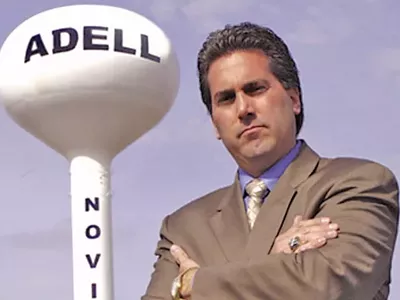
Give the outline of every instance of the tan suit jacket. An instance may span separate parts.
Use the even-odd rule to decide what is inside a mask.
[[[160,239],[156,251],[157,259],[150,283],[142,300],[171,299],[170,290],[172,281],[178,274],[178,267],[168,251],[172,243],[182,246],[201,267],[195,278],[192,296],[192,300],[253,300],[257,299],[270,300],[329,300],[338,299],[361,300],[379,300],[388,298],[392,259],[397,232],[399,207],[397,182],[392,173],[386,168],[376,163],[360,159],[346,158],[328,159],[320,157],[304,143],[300,154],[289,166],[267,198],[251,232],[248,227],[239,183],[237,177],[232,185],[215,191],[186,205],[163,220]],[[328,216],[340,226],[340,236],[321,248],[307,251],[299,254],[270,254],[276,237],[290,228],[297,213],[308,218]]]

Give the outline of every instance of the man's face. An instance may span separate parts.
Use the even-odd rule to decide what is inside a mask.
[[[208,79],[212,100],[212,120],[216,130],[217,136],[223,143],[241,167],[249,166],[251,170],[255,162],[260,169],[252,172],[262,171],[261,168],[267,168],[283,156],[294,146],[296,135],[295,114],[300,113],[301,107],[298,93],[294,90],[286,90],[270,70],[268,59],[262,51],[237,51],[219,58],[211,64],[208,75]]]

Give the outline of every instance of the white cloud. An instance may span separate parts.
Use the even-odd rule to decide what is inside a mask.
[[[194,18],[198,19],[211,18],[215,17],[222,14],[231,14],[245,10],[254,4],[255,0],[231,0],[227,1],[221,0],[194,0],[187,2],[182,8],[182,10],[189,19]]]
[[[193,117],[181,118],[179,115],[175,116],[169,116],[168,121],[158,126],[141,138],[140,141],[141,146],[147,145],[153,147],[159,147],[171,143],[178,145],[185,144],[202,144],[203,146],[216,141],[210,118],[205,112],[204,115],[197,114]]]
[[[396,86],[400,88],[400,48],[387,48],[380,50],[380,52],[373,57],[373,63],[375,74],[379,79],[384,80],[388,80]]]
[[[262,1],[261,4],[257,4],[258,8],[259,6],[259,11],[261,11],[264,13],[266,13],[273,16],[274,15],[281,15],[282,13],[282,7],[273,2],[269,3],[266,1]]]
[[[56,224],[52,227],[39,231],[18,233],[0,236],[0,241],[8,248],[33,251],[31,250],[41,250],[62,252],[67,251],[69,254],[72,243],[71,218],[68,218]],[[115,239],[118,239],[119,243],[126,240],[127,237],[132,237],[134,233],[132,228],[126,223],[128,222],[122,223],[120,219],[118,223],[114,222],[113,227],[113,235]]]
[[[319,7],[311,5],[312,6],[308,6],[306,9],[307,14],[309,14],[311,16],[317,16],[317,17],[321,15],[321,9]]]
[[[66,220],[57,224],[53,227],[47,230],[32,232],[27,232],[15,234],[8,235],[1,238],[9,247],[14,248],[20,249],[39,250],[53,250],[62,251],[69,248],[71,243],[70,220]]]
[[[151,0],[147,2],[140,0],[143,7],[149,8],[153,18],[161,22],[174,22],[178,27],[185,23],[193,28],[197,33],[204,34],[221,27],[230,22],[242,20],[245,15],[250,16],[249,21],[259,20],[263,23],[273,24],[280,21],[275,18],[282,14],[286,20],[286,25],[293,26],[292,33],[288,35],[292,40],[304,44],[321,44],[341,42],[355,33],[359,22],[369,21],[369,17],[374,15],[375,5],[382,2],[378,0],[362,0],[348,1],[344,0],[332,1],[307,1],[310,5],[302,5],[298,8],[292,4],[279,3],[263,0],[163,0]]]
[[[323,44],[327,42],[329,38],[327,34],[319,25],[316,21],[310,20],[302,20],[297,23],[295,31],[288,35],[288,39],[299,43],[308,44]]]
[[[289,36],[295,41],[308,44],[323,44],[331,40],[343,39],[354,32],[350,20],[352,18],[347,18],[348,14],[340,5],[336,6],[328,2],[318,3],[315,5],[306,6],[304,12],[298,14],[293,18],[289,16],[293,7],[282,4],[277,5],[271,1],[247,0],[152,0],[148,6],[152,15],[157,21],[164,22],[174,21],[181,24],[187,22],[197,33],[204,34],[216,29],[224,26],[228,20],[242,20],[244,14],[253,15],[250,20],[257,19],[265,20],[271,24],[273,18],[285,12],[286,17],[290,19],[290,24],[295,24],[295,31]],[[296,20],[298,16],[306,14],[307,19]]]
[[[396,73],[400,72],[400,48],[388,48],[381,50],[381,51],[378,55],[377,60],[378,68],[386,73]]]
[[[319,5],[311,5],[305,8],[305,15],[307,18],[300,20],[296,23],[294,31],[288,35],[288,38],[296,42],[304,44],[319,45],[323,44],[340,42],[349,37],[355,33],[355,24],[351,21],[352,19],[347,11],[342,6],[334,6],[328,2],[324,2]]]
[[[179,11],[179,8],[182,3],[182,1],[177,0],[173,1],[161,0],[155,0],[150,4],[149,8],[151,12],[156,18],[157,20],[162,22],[171,21],[175,19]]]
[[[45,230],[4,236],[0,236],[0,250],[2,267],[0,273],[0,279],[2,286],[0,293],[0,299],[26,299],[37,300],[58,299],[62,300],[72,299],[72,242],[71,238],[70,219],[65,219],[54,226]],[[115,226],[113,237],[115,279],[116,285],[116,299],[138,299],[147,283],[149,277],[147,273],[155,259],[153,253],[156,244],[158,223],[152,220],[145,230],[137,231],[139,224],[118,221],[119,224]],[[136,279],[132,285],[132,278]]]
[[[196,32],[203,34],[224,26],[226,22],[221,19],[224,16],[230,16],[247,11],[252,7],[260,9],[260,6],[257,0],[174,0],[153,0],[150,5],[150,10],[153,16],[156,20],[161,22],[170,21],[176,21],[180,19],[184,19],[184,22],[188,22]],[[276,12],[277,10],[275,6],[267,6],[264,4],[262,9],[268,9],[272,12]]]

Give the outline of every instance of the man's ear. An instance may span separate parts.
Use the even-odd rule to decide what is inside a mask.
[[[298,90],[299,89],[292,88],[287,91],[290,98],[291,98],[292,102],[293,111],[295,115],[296,115],[300,114],[301,110],[301,107],[300,94]]]
[[[215,135],[218,140],[221,140],[221,135],[220,137],[219,131],[216,125],[215,124],[214,120],[213,119],[211,115],[211,120],[214,130]]]

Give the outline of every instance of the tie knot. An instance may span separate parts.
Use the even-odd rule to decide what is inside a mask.
[[[263,198],[267,195],[268,191],[269,192],[267,187],[263,181],[259,179],[254,179],[246,185],[246,191],[250,197],[254,197],[262,199]]]

